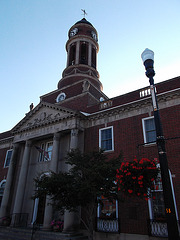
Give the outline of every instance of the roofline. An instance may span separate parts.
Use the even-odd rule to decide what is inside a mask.
[[[127,103],[113,107],[106,109],[101,110],[97,112],[91,113],[80,112],[85,116],[89,116],[87,117],[99,114],[105,112],[120,108],[120,107],[125,106],[127,106],[135,103],[142,102],[142,101],[151,99],[151,96],[147,96],[149,97],[143,97],[145,98],[141,99]],[[180,90],[180,88],[175,88],[177,89],[172,90],[157,94],[157,96],[159,96],[170,93]],[[110,98],[109,100],[111,100]]]

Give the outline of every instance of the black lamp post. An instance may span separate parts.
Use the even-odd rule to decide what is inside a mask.
[[[149,78],[151,95],[154,114],[154,118],[157,138],[156,141],[158,150],[159,158],[161,173],[163,190],[165,209],[166,218],[167,222],[168,234],[168,239],[171,240],[178,240],[180,239],[179,232],[179,226],[176,215],[174,200],[173,195],[170,178],[166,153],[165,145],[165,141],[162,128],[159,112],[156,94],[153,76],[154,78],[155,72],[153,67],[154,61],[154,52],[148,49],[145,49],[141,56],[146,70],[146,76]]]

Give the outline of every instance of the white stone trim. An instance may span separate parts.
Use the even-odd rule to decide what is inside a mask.
[[[146,135],[146,130],[145,125],[145,121],[152,119],[154,119],[154,116],[150,116],[150,117],[143,118],[142,121],[143,133],[144,143],[150,144],[147,142]]]
[[[101,150],[101,133],[103,130],[112,129],[111,131],[112,135],[112,149],[110,150],[106,150],[103,152],[109,152],[114,151],[114,139],[113,126],[108,126],[110,127],[100,128],[99,131],[99,147]]]
[[[13,151],[13,149],[8,149],[10,150],[7,150],[5,159],[4,164],[4,168],[8,168],[9,166],[6,166],[7,158],[9,152],[14,152]],[[11,158],[12,158],[12,153],[11,154]],[[11,159],[9,160],[11,161]],[[8,164],[10,165],[10,163]]]

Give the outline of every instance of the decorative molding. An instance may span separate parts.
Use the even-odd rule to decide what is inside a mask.
[[[100,105],[100,109],[105,109],[111,107],[112,107],[112,100],[107,100],[109,101],[103,101]]]
[[[73,117],[77,115],[77,112],[72,110],[69,110],[63,107],[59,106],[55,104],[45,103],[46,102],[41,102],[40,104],[27,114],[26,115],[12,130],[12,132],[13,134],[28,130],[46,125],[50,124],[51,123],[59,122],[59,121]],[[44,108],[42,112],[40,111],[43,107]],[[55,111],[53,113],[51,110],[51,109]],[[39,115],[36,116],[36,113],[37,115],[39,111]]]
[[[12,143],[14,138],[13,136],[11,137],[5,138],[0,140],[0,146],[6,144],[7,146],[8,144],[8,148]],[[2,147],[0,147],[0,148],[1,148]]]
[[[85,79],[83,83],[83,91],[81,92],[85,92],[89,91],[90,86],[90,82],[89,81]]]
[[[66,68],[63,74],[63,77],[69,76],[75,74],[80,74],[92,76],[96,78],[100,78],[99,77],[98,73],[94,73],[96,72],[98,72],[93,69],[92,71],[91,69],[85,70],[83,71],[78,69],[78,67],[73,68],[70,72],[66,73],[66,69],[67,70]]]
[[[52,113],[48,114],[47,112],[42,112],[38,118],[32,119],[32,122],[28,122],[26,126],[29,127],[42,124],[43,122],[43,124],[47,122],[51,122],[51,121],[59,119],[61,116],[61,114],[59,113],[57,113],[53,115]]]
[[[77,129],[71,129],[71,136],[73,137],[77,137],[78,135],[79,130]]]
[[[93,113],[88,116],[87,116],[89,121],[86,123],[86,127],[89,127],[105,123],[105,119],[109,122],[115,121],[126,118],[145,113],[150,113],[148,112],[153,111],[152,108],[152,103],[151,96],[132,102],[120,105],[106,109],[101,109],[99,112]],[[162,109],[180,104],[180,93],[179,88],[177,91],[173,91],[159,94],[157,97],[158,97],[158,101],[160,110]]]

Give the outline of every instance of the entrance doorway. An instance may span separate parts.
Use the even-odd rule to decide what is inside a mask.
[[[46,201],[46,197],[45,195],[43,196],[39,197],[41,198],[37,198],[35,199],[34,210],[33,214],[32,225],[35,221],[37,223],[35,224],[42,225],[43,225],[44,216],[45,206]]]
[[[42,225],[43,223],[44,217],[45,205],[46,201],[46,197],[44,194],[44,196],[39,198],[38,208],[37,212],[36,223]]]

